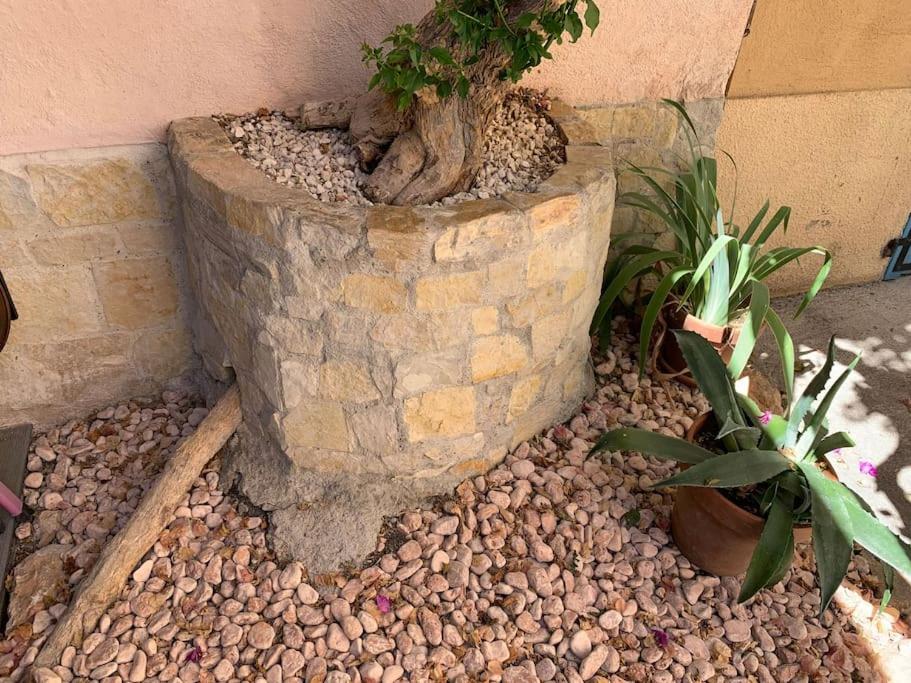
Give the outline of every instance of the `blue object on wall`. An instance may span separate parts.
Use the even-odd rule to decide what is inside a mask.
[[[911,275],[911,214],[905,226],[899,239],[892,242],[892,253],[883,278],[885,281],[896,279],[902,276],[906,276]]]

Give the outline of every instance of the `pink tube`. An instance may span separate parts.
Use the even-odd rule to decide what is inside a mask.
[[[18,497],[0,480],[0,505],[9,512],[11,516],[16,517],[22,512],[23,506],[22,500]]]

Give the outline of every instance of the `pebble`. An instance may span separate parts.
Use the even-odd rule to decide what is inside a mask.
[[[295,120],[280,111],[250,113],[242,116],[220,115],[214,117],[223,127],[238,153],[273,180],[282,184],[303,189],[322,201],[332,202],[341,201],[362,205],[370,205],[360,188],[366,179],[346,131],[334,129],[302,131]],[[471,190],[446,197],[440,204],[450,204],[473,199],[487,199],[512,191],[533,192],[565,159],[564,141],[543,111],[549,106],[545,97],[540,93],[521,88],[508,95],[492,121],[487,135],[481,168]]]
[[[267,547],[265,520],[241,514],[233,500],[221,492],[215,466],[198,479],[152,550],[136,565],[124,589],[80,647],[67,647],[57,665],[40,673],[47,681],[215,681],[373,683],[444,678],[460,683],[483,678],[506,683],[647,680],[659,683],[680,681],[875,680],[862,642],[842,612],[830,608],[818,619],[818,593],[805,550],[796,549],[796,563],[785,582],[741,606],[735,603],[740,579],[704,576],[678,553],[668,532],[671,495],[644,487],[673,473],[673,465],[637,455],[588,454],[600,431],[616,424],[640,424],[678,434],[706,405],[688,389],[640,379],[631,354],[636,339],[620,331],[608,356],[595,359],[599,386],[573,419],[521,445],[490,473],[462,482],[452,495],[430,507],[404,511],[397,528],[405,535],[380,552],[380,561],[345,579],[309,583],[302,564],[277,564]],[[142,445],[155,440],[166,457],[206,414],[186,395],[166,393],[160,402],[130,402],[101,412],[97,420],[77,421],[35,435],[29,471],[43,473],[40,485],[26,489],[31,529],[19,543],[36,548],[55,543],[69,547],[76,569],[69,588],[76,587],[113,531],[123,525],[162,462]],[[27,614],[32,635],[23,637],[16,628],[0,646],[0,677],[14,677],[26,666],[66,606],[62,601],[44,600]],[[911,651],[910,641],[880,626],[885,642]],[[848,575],[854,582],[871,568],[858,556]],[[391,601],[392,611],[381,613],[375,600],[380,592]],[[624,375],[635,375],[635,397],[624,390]],[[652,628],[666,631],[671,644],[660,647]],[[623,519],[632,508],[641,512],[635,526]]]

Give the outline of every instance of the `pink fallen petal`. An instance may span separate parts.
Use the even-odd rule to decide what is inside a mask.
[[[391,601],[389,597],[379,593],[376,597],[376,604],[380,612],[385,614],[391,612]]]
[[[871,462],[866,460],[861,460],[858,464],[859,471],[863,474],[875,478],[877,475],[877,469],[875,465]]]

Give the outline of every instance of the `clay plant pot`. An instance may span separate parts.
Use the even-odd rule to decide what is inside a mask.
[[[732,326],[720,326],[708,323],[678,308],[675,302],[666,305],[662,310],[661,316],[666,328],[658,350],[659,371],[675,375],[680,381],[695,388],[696,384],[688,371],[687,363],[672,331],[681,329],[695,332],[707,340],[718,352],[724,362],[729,362],[739,337],[739,328]]]
[[[676,544],[682,553],[696,566],[705,571],[718,576],[732,576],[745,574],[765,523],[762,518],[741,508],[715,489],[706,487],[678,487],[671,519],[671,530]],[[688,441],[695,443],[697,437],[706,427],[712,417],[710,413],[705,413],[696,419],[686,435]],[[794,530],[795,543],[805,543],[811,541],[811,527],[807,525],[795,525]]]

